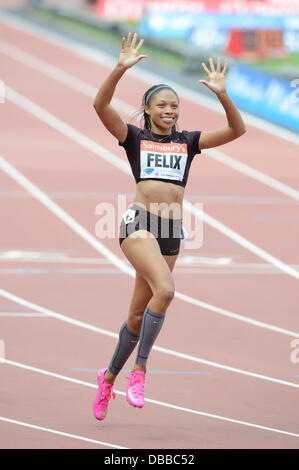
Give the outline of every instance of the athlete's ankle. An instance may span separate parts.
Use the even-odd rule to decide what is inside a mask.
[[[113,375],[107,368],[107,370],[104,376],[104,381],[109,384],[113,385],[115,381],[116,377],[117,376]]]
[[[146,367],[144,366],[138,365],[140,364],[135,364],[132,370],[132,372],[141,371],[145,372],[146,374]]]

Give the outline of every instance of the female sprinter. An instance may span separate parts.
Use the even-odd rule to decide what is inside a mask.
[[[124,122],[110,103],[117,84],[126,71],[147,56],[139,54],[143,42],[142,38],[137,45],[137,34],[130,34],[122,39],[122,49],[117,64],[100,88],[94,101],[94,107],[103,124],[125,149],[137,186],[135,201],[124,215],[120,227],[120,242],[122,251],[136,271],[135,285],[127,320],[121,326],[118,343],[108,368],[99,370],[97,378],[99,387],[93,409],[95,417],[100,420],[105,419],[111,394],[115,397],[113,386],[115,379],[139,342],[135,364],[129,376],[126,398],[131,405],[141,408],[144,406],[144,385],[147,360],[154,343],[162,327],[167,309],[173,299],[175,290],[172,273],[180,248],[182,208],[184,191],[192,158],[204,149],[221,145],[240,137],[245,131],[244,123],[239,112],[227,94],[225,86],[226,63],[221,71],[219,58],[215,69],[212,58],[209,59],[210,69],[202,62],[203,68],[208,77],[208,81],[199,80],[216,94],[226,113],[227,125],[212,132],[188,131],[178,132],[176,126],[179,116],[179,98],[172,88],[163,84],[153,86],[143,96],[144,129]]]

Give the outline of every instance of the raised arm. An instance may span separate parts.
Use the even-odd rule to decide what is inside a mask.
[[[143,58],[148,57],[144,55],[139,55],[139,51],[144,41],[142,38],[136,48],[137,34],[135,33],[132,41],[132,34],[129,32],[127,39],[123,36],[122,41],[122,47],[117,65],[108,76],[101,86],[94,100],[93,105],[99,117],[109,132],[121,142],[125,141],[127,134],[127,126],[123,121],[115,109],[111,105],[110,103],[114,94],[116,86],[126,70],[134,65]]]
[[[203,68],[209,79],[209,81],[199,80],[199,82],[204,84],[216,94],[225,111],[227,120],[227,126],[219,128],[213,131],[208,132],[202,130],[199,141],[199,148],[204,149],[218,146],[229,142],[239,137],[246,132],[245,125],[240,113],[226,92],[225,81],[225,75],[227,68],[227,62],[224,66],[222,73],[220,67],[220,59],[218,57],[216,71],[215,69],[212,57],[209,59],[211,71],[208,69],[205,63],[202,63]]]

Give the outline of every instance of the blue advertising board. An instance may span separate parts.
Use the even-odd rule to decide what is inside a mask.
[[[288,81],[262,72],[253,68],[239,64],[236,64],[232,66],[227,74],[226,80],[227,92],[234,102],[236,106],[243,110],[259,116],[267,120],[283,126],[297,132],[299,131],[299,80],[292,80]]]
[[[209,28],[218,29],[222,31],[233,29],[257,29],[288,30],[299,30],[299,16],[293,15],[268,15],[246,14],[202,13],[201,14],[184,12],[179,13],[165,12],[148,12],[141,23],[139,31],[142,34],[149,34],[156,37],[173,37],[186,39],[194,28]]]

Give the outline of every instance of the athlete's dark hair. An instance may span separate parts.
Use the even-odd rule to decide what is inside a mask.
[[[158,92],[163,89],[168,89],[172,91],[176,96],[179,102],[179,98],[176,92],[169,86],[165,84],[159,84],[151,87],[144,93],[142,100],[142,105],[140,109],[136,114],[141,115],[141,119],[144,123],[144,129],[151,129],[151,124],[150,117],[146,111],[145,112],[145,107],[149,105],[152,97]],[[174,125],[172,130],[176,130],[176,125]]]

